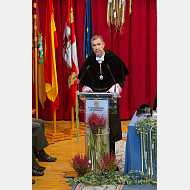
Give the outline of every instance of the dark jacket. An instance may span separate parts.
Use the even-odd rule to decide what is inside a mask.
[[[129,74],[129,72],[126,66],[122,60],[114,53],[110,50],[105,50],[105,55],[104,60],[101,65],[102,70],[103,80],[99,80],[100,72],[100,66],[98,62],[96,60],[96,56],[94,52],[85,60],[80,70],[78,77],[78,79],[81,79],[80,82],[82,86],[87,86],[91,88],[94,92],[98,92],[102,91],[106,92],[108,90],[115,84],[114,81],[120,85],[122,89],[123,88],[125,80],[125,76]],[[122,138],[121,125],[120,115],[119,100],[117,102],[117,114],[110,114],[109,116],[110,138],[110,143],[116,142]],[[109,65],[109,70],[108,68]]]

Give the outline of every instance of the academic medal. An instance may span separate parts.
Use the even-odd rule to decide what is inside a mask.
[[[101,67],[101,63],[103,62],[99,62],[100,68],[100,77],[99,75],[100,80],[103,80],[102,70]]]

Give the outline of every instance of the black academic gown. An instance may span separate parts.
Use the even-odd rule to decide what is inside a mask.
[[[99,80],[100,72],[100,66],[98,62],[96,60],[96,56],[94,52],[85,60],[80,70],[78,77],[82,86],[87,86],[91,88],[95,92],[105,92],[108,90],[115,84],[114,81],[120,85],[122,89],[123,88],[125,80],[125,76],[129,74],[129,72],[126,66],[122,60],[114,53],[110,50],[105,50],[105,53],[104,60],[101,65],[102,70],[103,80]],[[117,114],[111,114],[109,115],[110,137],[110,143],[114,143],[122,138],[121,126],[120,113],[119,105],[119,101],[118,100],[117,109]],[[107,65],[109,65],[110,71],[107,66]],[[113,78],[111,75],[112,72]]]

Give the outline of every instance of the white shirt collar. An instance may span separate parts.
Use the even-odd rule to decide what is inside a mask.
[[[100,57],[96,56],[96,60],[97,62],[102,61],[104,61],[105,51],[102,57]]]

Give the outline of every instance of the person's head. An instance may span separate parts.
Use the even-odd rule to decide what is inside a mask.
[[[91,40],[91,44],[93,51],[98,57],[102,57],[104,53],[104,48],[105,44],[103,40],[102,36],[98,35],[96,35],[92,37]]]

